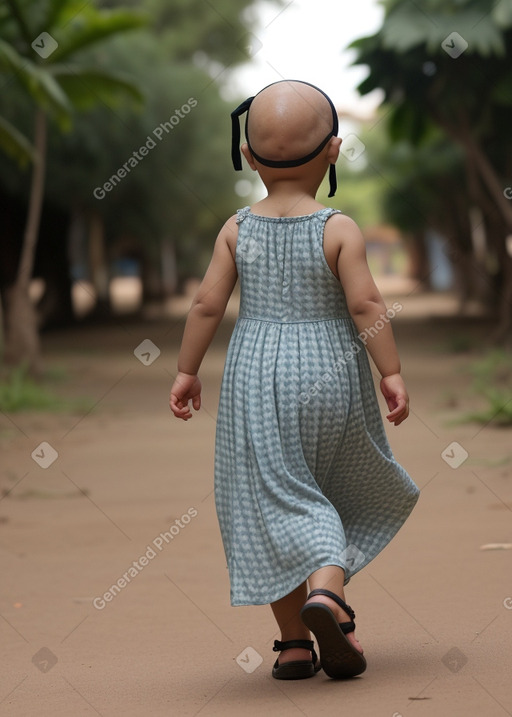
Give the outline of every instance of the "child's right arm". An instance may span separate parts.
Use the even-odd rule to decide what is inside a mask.
[[[197,374],[204,356],[223,316],[230,296],[237,280],[237,271],[235,257],[237,232],[236,215],[228,220],[220,231],[215,243],[213,254],[208,268],[195,296],[187,317],[178,360],[178,373],[171,389],[170,400],[170,407],[176,417],[186,420],[192,417],[189,405],[190,400],[196,412],[201,407],[201,383]]]
[[[391,325],[386,315],[387,308],[375,284],[367,263],[365,241],[356,223],[345,215],[338,214],[331,217],[326,225],[326,235],[335,233],[339,248],[337,263],[338,275],[346,296],[348,308],[359,333],[365,335],[365,343],[372,358],[382,377],[380,387],[389,409],[388,420],[398,426],[409,414],[409,401],[407,391],[400,373],[401,367]],[[383,324],[382,328],[368,332],[371,327],[378,327]]]

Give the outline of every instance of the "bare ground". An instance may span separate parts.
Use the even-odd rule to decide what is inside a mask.
[[[457,322],[446,316],[446,298],[408,296],[394,324],[411,398],[412,416],[400,428],[386,427],[394,452],[423,492],[409,521],[386,550],[350,582],[346,596],[357,612],[358,634],[368,658],[367,673],[349,682],[334,682],[321,673],[313,679],[286,683],[270,678],[276,629],[269,607],[230,608],[229,583],[213,500],[213,458],[216,410],[226,344],[233,327],[231,311],[203,364],[203,410],[186,424],[171,417],[167,402],[183,325],[183,303],[174,303],[170,318],[144,321],[121,319],[102,327],[89,326],[44,337],[46,364],[65,367],[70,379],[58,389],[67,396],[87,396],[95,406],[90,412],[0,415],[1,468],[0,551],[2,557],[0,715],[45,715],[176,715],[191,716],[340,714],[361,717],[454,717],[511,715],[510,648],[512,633],[512,550],[481,550],[481,545],[512,543],[512,432],[494,425],[454,424],[450,420],[476,404],[465,369],[488,332],[480,319]],[[154,348],[140,362],[132,352],[147,338],[162,352],[153,363]],[[473,354],[452,352],[462,339],[474,345]],[[125,587],[109,590],[120,578]]]

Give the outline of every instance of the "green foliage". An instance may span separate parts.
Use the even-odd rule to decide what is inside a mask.
[[[504,427],[512,426],[512,355],[504,350],[497,349],[490,352],[483,358],[473,363],[469,369],[473,379],[473,391],[479,396],[485,399],[487,403],[486,408],[480,411],[468,413],[461,420],[465,422],[475,422],[485,425],[491,422],[496,425]]]
[[[49,411],[53,412],[68,411],[86,411],[91,410],[92,404],[87,398],[68,400],[59,396],[43,382],[37,382],[29,374],[24,364],[14,369],[0,380],[0,411],[7,413],[16,413],[24,411]]]
[[[434,229],[445,238],[453,251],[449,253],[463,298],[475,297],[490,308],[500,306],[499,320],[501,337],[512,328],[510,309],[503,297],[509,271],[510,258],[506,246],[506,238],[512,224],[512,211],[502,191],[510,182],[510,168],[512,109],[512,66],[508,58],[512,51],[512,5],[509,0],[429,0],[419,3],[408,0],[385,0],[386,13],[382,27],[373,36],[362,38],[353,43],[357,58],[355,64],[367,65],[370,73],[358,88],[363,95],[381,87],[384,93],[384,106],[390,146],[375,162],[383,168],[388,187],[383,204],[384,217],[412,235],[420,257],[424,255],[425,230]],[[487,257],[476,255],[471,239],[469,208],[480,210],[486,236]]]
[[[233,65],[246,59],[237,46],[236,33],[247,33],[238,17],[245,4],[227,2],[224,9],[202,1],[180,5],[148,0],[142,5],[158,31],[158,42],[152,30],[144,29],[132,34],[128,43],[124,37],[82,50],[69,71],[64,63],[53,66],[50,71],[74,106],[81,109],[90,104],[88,89],[93,88],[96,105],[73,117],[73,131],[63,136],[50,127],[46,200],[63,209],[79,205],[84,213],[97,212],[105,222],[107,244],[113,247],[122,236],[134,255],[157,263],[161,238],[173,243],[177,251],[178,269],[181,276],[200,275],[205,270],[215,235],[226,218],[235,211],[233,189],[236,180],[229,160],[230,134],[229,113],[233,107],[220,98],[218,85],[210,77],[222,58]],[[156,141],[156,145],[101,202],[93,196],[94,189],[103,185],[146,141],[149,136]],[[120,68],[132,84],[144,89],[144,111],[134,112],[126,93],[115,93],[109,78],[114,76],[120,89],[119,72],[113,68]],[[16,126],[26,133],[31,132],[29,103],[21,96],[9,92],[7,99]],[[26,192],[26,178],[7,165],[0,168],[0,181],[16,197]],[[170,132],[155,140],[153,130],[168,120],[192,96],[198,103]],[[223,55],[202,45],[198,34],[207,32],[208,26],[223,34]],[[105,4],[117,11],[117,2]],[[102,68],[109,68],[106,80]],[[194,29],[188,34],[188,21]],[[202,57],[196,57],[200,45]]]
[[[139,103],[144,98],[141,92],[133,83],[120,73],[98,69],[75,67],[71,69],[67,66],[58,66],[52,69],[52,74],[75,110],[84,110],[99,104],[106,104],[115,107],[128,98],[132,99],[135,103]]]
[[[30,100],[32,106],[40,107],[58,122],[61,130],[69,130],[74,109],[92,105],[102,101],[105,95],[116,97],[120,94],[127,95],[140,102],[142,94],[129,78],[95,68],[74,67],[76,53],[125,31],[139,28],[146,23],[146,16],[125,10],[113,11],[99,10],[92,2],[85,5],[79,0],[9,0],[8,6],[0,17],[0,26],[3,32],[0,42],[0,71],[15,79]],[[19,132],[12,132],[10,122],[4,120],[0,146],[7,154],[23,163],[32,155],[30,144]],[[39,56],[31,44],[44,30],[57,42],[57,48],[46,57]]]
[[[65,95],[71,106],[72,131],[63,134],[50,116],[45,201],[47,208],[80,217],[84,233],[91,215],[98,215],[105,228],[105,243],[110,256],[129,255],[146,267],[159,263],[162,241],[175,246],[180,278],[203,274],[218,230],[238,204],[233,190],[236,180],[230,161],[230,105],[220,97],[220,85],[231,81],[227,70],[249,59],[243,40],[249,31],[258,32],[247,14],[253,0],[223,0],[219,4],[203,0],[92,0],[28,0],[21,4],[31,9],[23,15],[30,23],[33,38],[43,26],[59,43],[59,48],[41,63],[30,47],[28,68],[44,69]],[[161,124],[167,122],[193,96],[198,104],[137,163],[101,201],[92,194],[124,166]],[[31,136],[33,100],[13,82],[4,87],[2,107],[6,117],[24,136]],[[28,176],[9,160],[0,163],[0,184],[16,201],[24,201],[28,191]],[[92,43],[92,29],[112,30],[125,14],[148,18],[150,22],[128,34],[111,35],[109,41]],[[19,38],[19,24],[1,8],[0,13],[0,33],[23,60],[28,44]],[[62,252],[66,251],[68,224],[62,221]],[[45,18],[51,18],[52,33]],[[137,106],[132,100],[143,99]]]
[[[432,0],[422,3],[421,8],[408,0],[395,0],[387,3],[388,11],[381,29],[373,36],[359,39],[351,45],[357,52],[356,64],[367,64],[371,72],[358,89],[365,94],[377,88],[383,89],[393,117],[391,123],[393,139],[406,138],[416,143],[422,139],[432,121],[462,134],[469,122],[473,131],[484,133],[496,131],[495,125],[489,114],[490,103],[509,106],[511,101],[512,69],[510,63],[504,60],[505,51],[512,47],[512,13],[498,12],[498,7],[509,3],[496,3],[492,0],[454,0],[439,2]],[[447,53],[443,44],[451,32],[457,32],[467,43],[466,50],[455,59]]]
[[[505,48],[501,31],[497,24],[496,16],[493,11],[497,5],[508,3],[497,3],[493,0],[459,0],[450,2],[434,0],[422,0],[421,7],[408,1],[396,0],[388,4],[389,10],[382,32],[382,41],[383,47],[400,53],[404,53],[418,46],[424,46],[429,54],[440,54],[441,44],[451,32],[455,31],[468,42],[467,52],[487,56],[494,54],[505,55]],[[499,17],[502,24],[507,23],[508,16],[502,12]]]
[[[442,232],[450,231],[447,222],[454,210],[454,196],[464,191],[464,165],[462,151],[452,144],[441,133],[431,134],[429,140],[416,147],[411,143],[403,140],[389,146],[376,160],[377,166],[381,166],[388,179],[383,200],[384,212],[389,221],[407,232],[417,232],[428,226],[435,227]]]
[[[120,5],[138,7],[142,4],[151,19],[151,33],[157,36],[157,42],[163,55],[173,62],[197,62],[206,67],[210,66],[216,75],[220,75],[223,68],[232,67],[251,59],[245,47],[245,41],[250,31],[257,33],[255,18],[251,16],[252,0],[172,0],[146,0],[142,3],[138,0],[102,0],[101,5],[107,7],[116,7]],[[284,0],[272,0],[275,7],[284,6]]]
[[[0,117],[0,150],[17,162],[20,167],[25,167],[34,157],[34,151],[32,146],[25,136],[19,132],[20,131],[4,118]]]
[[[67,4],[62,2],[62,11],[58,17],[55,32],[55,38],[59,46],[50,57],[53,63],[68,62],[70,58],[74,58],[77,52],[124,32],[142,27],[147,24],[149,18],[145,14],[124,10],[126,9],[111,11],[97,8],[93,3],[83,4],[82,0],[68,0]]]

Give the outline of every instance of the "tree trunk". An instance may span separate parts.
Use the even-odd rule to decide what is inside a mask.
[[[161,264],[162,278],[163,296],[167,298],[174,295],[177,291],[178,281],[176,255],[175,247],[171,239],[166,239],[162,241],[161,250]]]
[[[29,296],[29,288],[33,270],[38,237],[44,191],[47,129],[46,128],[46,116],[43,110],[38,108],[35,115],[34,144],[36,155],[33,166],[27,219],[18,269],[15,284],[6,291],[5,322],[5,344],[4,359],[6,364],[16,366],[24,363],[32,374],[37,375],[41,370],[41,359],[39,335],[35,308]]]
[[[494,335],[494,339],[499,343],[503,343],[510,342],[512,335],[512,259],[508,257],[504,260],[503,273],[504,277],[503,288],[500,298],[499,317],[499,322]]]
[[[483,182],[486,186],[490,195],[494,201],[503,220],[510,230],[512,227],[512,208],[509,201],[504,197],[503,187],[498,176],[486,155],[482,150],[478,143],[471,141],[466,144],[466,149],[473,157],[476,167],[479,172]]]
[[[409,257],[409,276],[420,283],[422,290],[431,290],[431,268],[425,240],[425,231],[419,230],[407,236],[406,246]]]
[[[498,174],[473,132],[470,120],[464,113],[460,114],[455,124],[445,120],[438,112],[434,110],[433,117],[454,140],[463,147],[467,154],[467,158],[472,164],[500,214],[508,228],[512,230],[512,207],[509,200],[504,196],[503,187]]]
[[[34,376],[39,376],[42,371],[39,333],[35,308],[27,290],[17,283],[8,288],[5,293],[5,346],[4,359],[7,366],[15,366],[26,365],[28,371]]]
[[[511,337],[512,331],[512,261],[508,251],[506,241],[507,227],[512,227],[512,212],[507,204],[508,212],[496,212],[495,200],[506,201],[498,178],[484,153],[476,143],[470,139],[468,143],[466,158],[468,185],[472,198],[484,213],[488,236],[490,240],[490,246],[499,264],[501,277],[488,272],[487,277],[488,284],[491,288],[490,297],[492,301],[490,308],[498,313],[498,325],[494,334],[494,338],[498,343],[502,343]],[[468,149],[474,145],[478,147],[477,151]],[[479,172],[479,165],[488,169]],[[484,182],[484,172],[488,181]]]
[[[94,287],[96,295],[96,305],[92,313],[102,316],[111,314],[109,287],[110,280],[105,243],[105,231],[103,219],[100,214],[95,212],[90,216],[89,231],[89,264],[90,278]]]

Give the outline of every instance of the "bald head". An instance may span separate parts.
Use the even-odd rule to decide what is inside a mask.
[[[260,92],[252,102],[248,116],[247,135],[252,150],[265,159],[275,161],[282,161],[298,159],[306,156],[316,149],[329,133],[333,131],[333,111],[328,99],[317,89],[307,84],[296,81],[282,81],[269,86]]]

